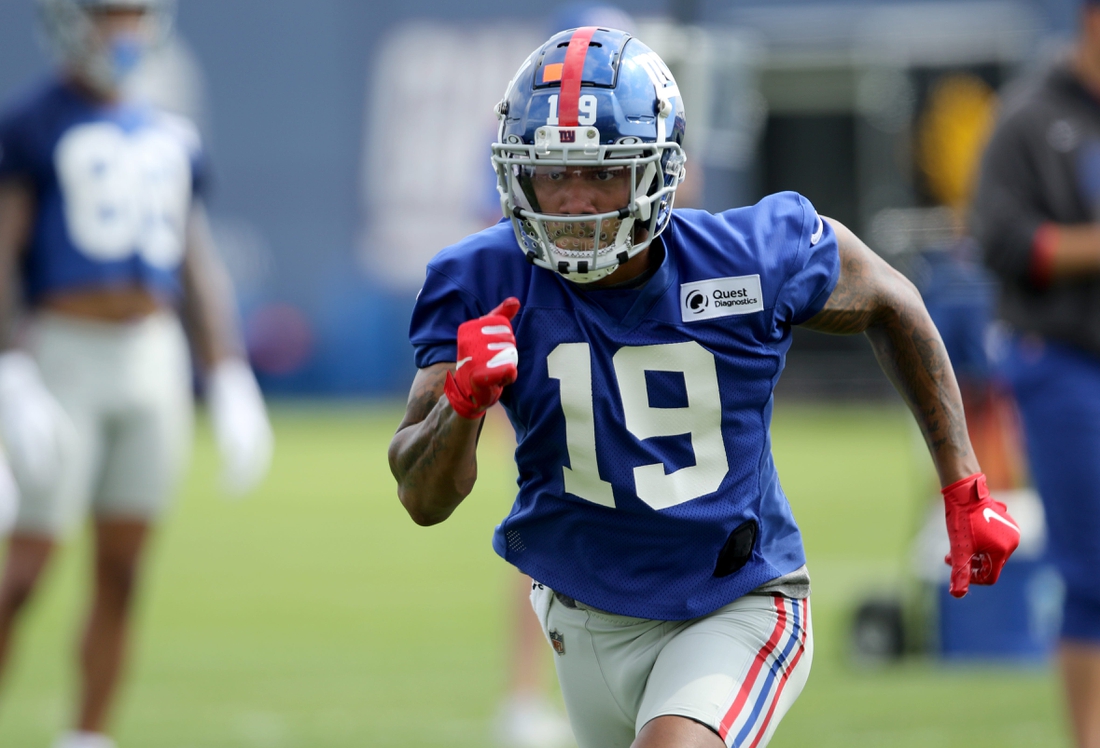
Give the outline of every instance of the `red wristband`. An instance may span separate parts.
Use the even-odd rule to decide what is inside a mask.
[[[966,477],[955,482],[941,489],[941,493],[946,500],[951,500],[959,504],[963,504],[970,503],[968,499],[975,498],[980,498],[980,496],[971,497],[962,492],[958,491],[967,485],[977,483],[979,478],[984,478],[984,473],[979,472]],[[962,497],[958,494],[963,493]]]
[[[452,372],[448,371],[446,377],[444,392],[454,411],[461,417],[471,420],[476,420],[484,416],[484,410],[479,408],[473,401],[462,392]]]

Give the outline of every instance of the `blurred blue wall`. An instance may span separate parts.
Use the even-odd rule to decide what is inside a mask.
[[[244,313],[276,301],[298,308],[312,332],[311,353],[295,371],[262,377],[268,391],[319,394],[377,394],[403,391],[412,377],[411,351],[405,336],[412,295],[388,291],[366,277],[353,260],[356,237],[361,225],[359,189],[365,98],[374,51],[387,32],[401,22],[424,18],[470,23],[508,19],[541,23],[549,6],[532,0],[505,3],[486,0],[406,0],[397,4],[358,0],[180,0],[179,28],[197,55],[206,74],[209,146],[215,167],[211,212],[241,220],[259,231],[271,264],[262,285],[243,294]],[[34,3],[29,0],[0,0],[0,100],[47,71],[50,62],[36,39]],[[730,8],[729,2],[639,0],[621,4],[637,14],[686,15],[698,21],[721,20]],[[1034,1],[1052,31],[1070,33],[1077,0]],[[819,0],[760,0],[737,5],[790,6],[792,11]]]

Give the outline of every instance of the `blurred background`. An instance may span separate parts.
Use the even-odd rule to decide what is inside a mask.
[[[484,746],[506,680],[510,568],[492,554],[488,538],[515,494],[510,437],[501,418],[488,426],[479,487],[452,521],[424,531],[407,520],[396,500],[384,455],[414,372],[406,325],[427,262],[437,250],[499,219],[488,146],[494,134],[493,107],[518,64],[549,34],[557,4],[527,0],[408,0],[398,3],[351,0],[181,0],[175,39],[141,73],[150,95],[199,124],[211,155],[214,185],[209,202],[217,242],[236,282],[251,362],[274,408],[278,446],[273,473],[259,495],[237,505],[215,499],[212,447],[204,436],[176,515],[161,534],[131,683],[118,722],[122,746]],[[640,0],[618,4],[634,17],[636,35],[662,55],[678,79],[688,113],[689,201],[713,211],[749,204],[770,192],[792,188],[850,227],[919,284],[944,330],[962,325],[952,352],[984,438],[983,464],[1002,490],[1026,488],[1026,470],[1012,444],[1011,416],[990,392],[982,354],[990,288],[969,254],[963,226],[972,172],[1005,82],[1051,60],[1075,33],[1077,0],[986,0],[875,2]],[[923,532],[936,487],[918,434],[862,338],[834,338],[798,331],[777,396],[774,441],[781,477],[808,542],[818,648],[809,685],[772,744],[776,746],[1068,746],[1056,682],[1048,667],[1056,582],[1042,581],[1041,536],[1009,597],[972,615],[1023,618],[996,651],[981,651],[938,605],[940,572],[924,570],[939,541]],[[44,745],[62,720],[72,679],[68,670],[85,546],[70,550],[24,628],[24,643],[0,701],[0,746]],[[0,0],[0,100],[7,100],[50,69],[31,0]]]
[[[495,123],[492,111],[513,71],[548,32],[555,4],[474,0],[457,5],[439,0],[381,3],[352,0],[230,0],[184,0],[179,5],[178,38],[151,74],[171,81],[168,105],[197,119],[213,156],[214,186],[211,202],[221,249],[231,267],[243,304],[252,358],[267,391],[280,394],[377,396],[402,393],[412,377],[405,322],[427,260],[435,251],[499,217],[487,154]],[[946,71],[965,70],[995,88],[1019,70],[1044,59],[1074,28],[1076,0],[824,3],[783,1],[726,3],[697,0],[651,0],[622,4],[636,19],[638,35],[666,58],[686,93],[691,167],[704,178],[699,203],[712,211],[747,203],[777,189],[796,189],[867,239],[883,209],[927,205],[931,201],[911,154],[914,131],[932,84]],[[47,70],[50,62],[36,31],[34,3],[24,0],[0,0],[0,97],[8,98]],[[785,383],[834,390],[883,382],[866,356],[855,372],[822,365],[807,373],[793,365]]]

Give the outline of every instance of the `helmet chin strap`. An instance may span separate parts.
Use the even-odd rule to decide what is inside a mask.
[[[572,282],[581,285],[593,283],[603,279],[607,277],[617,270],[619,266],[617,265],[612,267],[602,269],[582,274],[578,273],[573,273],[561,276]]]

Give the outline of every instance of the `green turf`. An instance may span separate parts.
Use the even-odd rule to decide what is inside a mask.
[[[507,594],[513,573],[489,548],[490,531],[509,506],[513,485],[507,435],[488,429],[481,450],[481,475],[477,489],[451,520],[436,528],[418,528],[403,515],[386,467],[385,448],[399,414],[394,408],[343,405],[276,409],[278,449],[273,473],[261,493],[237,504],[215,495],[216,459],[203,429],[182,500],[159,538],[148,573],[132,673],[116,724],[122,748],[287,747],[483,748],[504,682]],[[1055,678],[1045,670],[943,668],[921,659],[896,668],[868,672],[848,666],[844,653],[845,617],[864,590],[892,586],[898,579],[921,495],[928,492],[926,466],[917,461],[907,417],[893,408],[778,406],[773,440],[780,472],[805,534],[815,587],[814,611],[817,651],[809,685],[775,737],[772,746],[968,748],[1066,745]],[[64,552],[25,622],[14,666],[0,699],[0,747],[45,748],[69,712],[76,616],[82,604],[87,544],[79,540]]]

